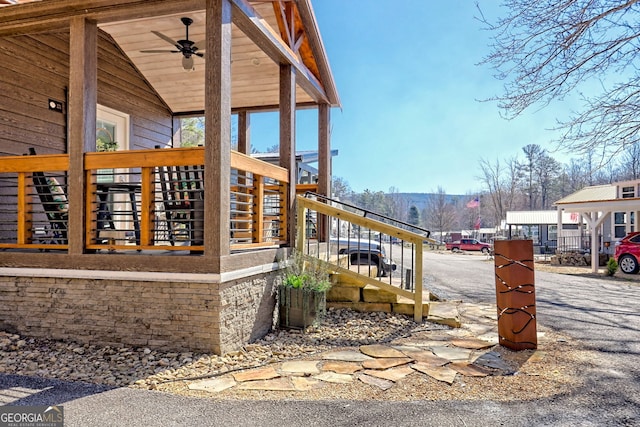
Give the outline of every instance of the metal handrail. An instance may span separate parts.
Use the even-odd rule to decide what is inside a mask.
[[[367,217],[367,215],[373,215],[377,217],[393,223],[402,225],[419,231],[424,233],[425,237],[429,238],[431,233],[430,231],[418,226],[411,224],[405,222],[397,219],[386,216],[386,215],[375,212],[335,199],[322,195],[310,191],[306,191],[303,196],[306,198],[310,196],[327,201],[345,206],[358,211],[363,212],[363,217]]]

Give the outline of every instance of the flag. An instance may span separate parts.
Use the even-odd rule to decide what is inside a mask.
[[[480,205],[478,197],[475,198],[467,203],[466,206],[469,208],[476,208]]]
[[[482,218],[478,217],[474,225],[474,228],[475,230],[479,230],[481,225],[481,219]]]

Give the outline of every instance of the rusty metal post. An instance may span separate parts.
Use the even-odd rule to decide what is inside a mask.
[[[495,267],[496,301],[498,316],[498,324],[499,344],[513,350],[537,349],[537,332],[535,298],[533,250],[533,242],[529,240],[499,240],[495,242]]]

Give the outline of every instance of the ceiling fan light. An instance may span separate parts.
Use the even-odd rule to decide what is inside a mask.
[[[195,69],[194,66],[194,60],[192,56],[186,57],[185,55],[182,60],[182,64],[183,68],[187,71],[192,71]]]

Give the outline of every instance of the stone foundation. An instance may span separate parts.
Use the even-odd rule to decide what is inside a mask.
[[[278,274],[276,265],[258,269],[228,273],[221,275],[60,270],[18,269],[0,269],[0,329],[29,336],[99,345],[136,346],[179,351],[200,351],[221,354],[234,350],[265,335],[272,328],[275,302],[274,290],[277,286]]]

